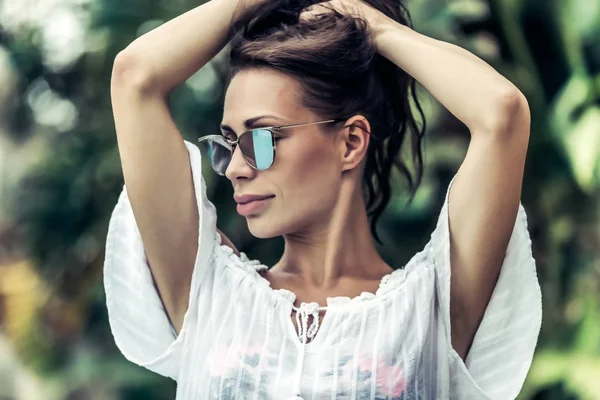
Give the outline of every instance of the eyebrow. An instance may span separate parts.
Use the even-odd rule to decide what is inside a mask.
[[[244,127],[248,130],[259,127],[261,125],[260,120],[265,119],[272,119],[283,122],[288,122],[284,119],[273,115],[263,115],[251,118],[244,121]],[[220,129],[224,131],[230,132],[235,134],[235,131],[229,126],[225,124],[221,124]]]

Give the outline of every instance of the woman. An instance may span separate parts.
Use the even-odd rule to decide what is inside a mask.
[[[177,381],[177,399],[324,399],[456,399],[513,399],[521,388],[532,359],[541,322],[541,298],[525,215],[520,199],[530,119],[526,98],[495,70],[465,50],[413,32],[401,5],[388,0],[337,0],[313,5],[314,1],[212,0],[139,37],[115,59],[111,92],[125,185],[110,221],[106,247],[105,284],[110,323],[118,347],[129,360]],[[390,168],[396,164],[415,188],[421,175],[421,137],[408,99],[414,94],[414,77],[471,130],[471,140],[466,158],[449,186],[437,225],[428,244],[401,269],[393,270],[378,254],[371,238],[378,218],[390,198]],[[214,170],[232,182],[239,213],[246,218],[250,232],[260,239],[283,235],[286,247],[280,261],[270,268],[248,259],[216,227],[216,209],[207,198],[199,147],[182,139],[169,114],[165,99],[171,91],[211,59],[231,39],[231,70],[226,94],[221,135],[203,136]],[[418,176],[414,180],[397,155],[408,133]]]

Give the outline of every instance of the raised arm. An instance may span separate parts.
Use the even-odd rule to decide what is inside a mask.
[[[471,138],[466,157],[459,169],[449,193],[449,210],[451,274],[450,303],[452,345],[459,355],[465,360],[497,281],[514,225],[520,201],[523,176],[530,131],[530,114],[526,98],[514,85],[482,60],[466,50],[454,45],[430,38],[398,24],[385,25],[378,31],[376,41],[379,52],[415,78],[453,114],[469,128]]]
[[[444,106],[470,129],[471,139],[466,157],[458,172],[449,193],[449,221],[451,241],[451,283],[450,304],[452,345],[461,358],[465,359],[496,284],[515,222],[521,195],[524,167],[530,132],[530,114],[526,98],[515,86],[486,63],[468,51],[452,44],[430,38],[396,22],[360,0],[333,0],[326,4],[336,10],[365,18],[374,36],[378,52],[415,78]],[[327,11],[319,6],[307,11],[308,15]]]
[[[154,281],[171,322],[176,332],[180,331],[188,304],[191,280],[198,244],[199,218],[188,153],[182,137],[170,115],[166,99],[169,92],[188,78],[212,58],[225,44],[239,4],[237,0],[214,0],[189,11],[138,38],[117,56],[114,63],[111,84],[111,95],[118,145],[127,192],[142,239]],[[233,246],[225,236],[223,243]]]

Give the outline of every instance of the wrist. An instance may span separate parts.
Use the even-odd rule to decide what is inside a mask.
[[[392,19],[384,15],[375,21],[369,22],[369,26],[376,40],[381,36],[387,34],[388,32],[401,25]]]
[[[383,22],[378,25],[377,29],[373,30],[376,48],[379,53],[385,56],[387,52],[386,48],[390,42],[390,37],[399,34],[409,34],[412,30],[412,29],[393,20],[389,19],[389,21]]]

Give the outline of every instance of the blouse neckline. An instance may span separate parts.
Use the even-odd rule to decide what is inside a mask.
[[[287,303],[292,307],[297,297],[295,293],[287,289],[283,288],[273,289],[270,281],[259,272],[268,270],[267,266],[263,264],[258,260],[251,260],[244,252],[240,252],[240,255],[235,254],[232,248],[222,243],[220,233],[215,233],[216,248],[233,263],[240,267],[264,287],[270,291],[271,295],[277,299],[281,299]],[[383,276],[379,283],[378,288],[375,293],[367,292],[363,292],[359,295],[353,297],[345,296],[339,296],[327,297],[325,307],[318,307],[325,310],[379,300],[385,299],[389,293],[402,284],[405,280],[405,269],[401,268],[393,271]]]

